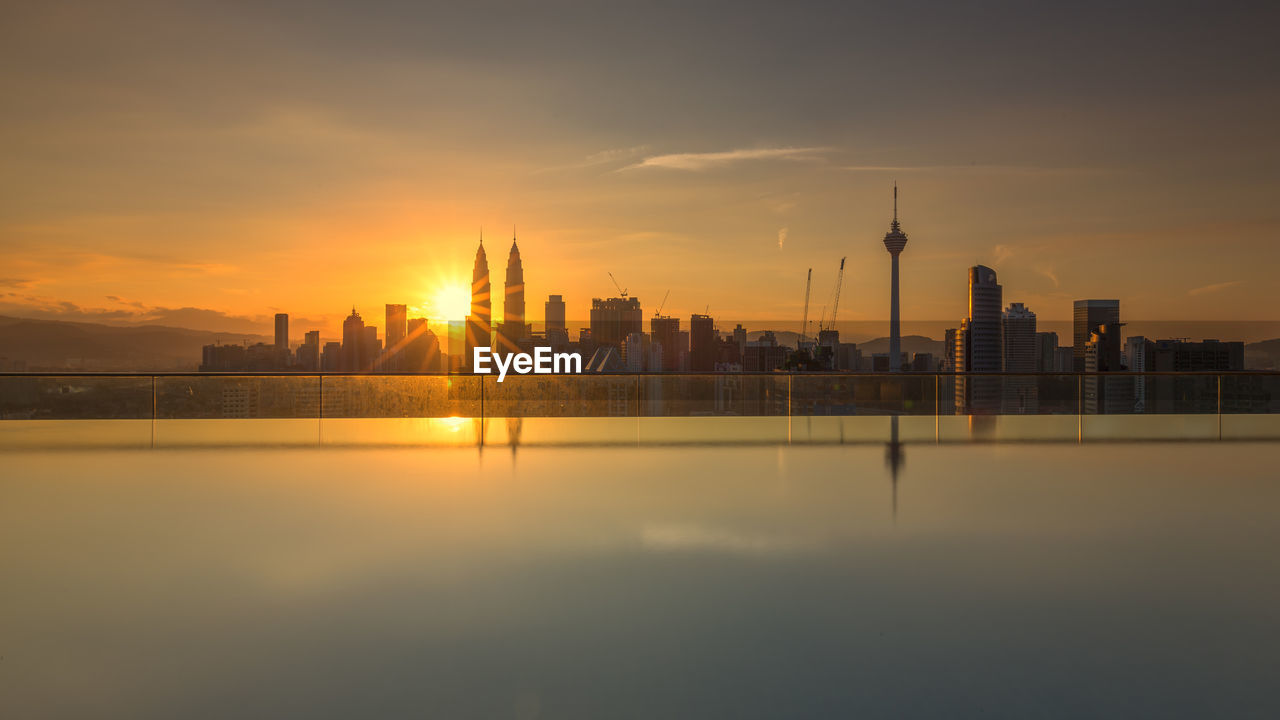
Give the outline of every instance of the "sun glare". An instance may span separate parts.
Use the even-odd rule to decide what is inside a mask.
[[[450,320],[463,320],[470,312],[471,306],[470,287],[462,285],[441,285],[432,296],[428,310],[432,322],[446,322]]]

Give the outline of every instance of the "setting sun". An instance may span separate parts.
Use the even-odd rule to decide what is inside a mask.
[[[433,322],[446,322],[450,320],[464,320],[470,312],[471,299],[469,286],[459,284],[442,284],[437,289],[430,301],[428,308],[429,316]]]

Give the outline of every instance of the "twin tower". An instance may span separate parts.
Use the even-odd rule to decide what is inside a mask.
[[[466,354],[464,362],[469,362],[475,347],[493,348],[500,353],[515,352],[519,350],[519,342],[530,335],[530,327],[525,321],[525,303],[523,267],[513,228],[513,239],[508,258],[506,274],[502,322],[495,327],[492,320],[491,285],[488,263],[482,233],[474,261],[471,291],[471,310],[466,322]],[[494,330],[497,334],[497,346],[494,346]]]

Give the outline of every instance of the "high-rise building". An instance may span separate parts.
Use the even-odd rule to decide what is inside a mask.
[[[477,347],[488,348],[492,347],[491,335],[492,327],[491,286],[487,259],[482,236],[473,265],[471,312],[466,321],[465,349],[461,361],[463,367],[470,367],[472,361],[473,349]]]
[[[1009,373],[1031,373],[1037,370],[1038,351],[1036,325],[1036,315],[1021,303],[1011,303],[1002,316],[1003,370]],[[1037,380],[1035,376],[1007,376],[1002,378],[1003,409],[1006,414],[1035,414],[1038,409]]]
[[[1073,308],[1073,372],[1085,371],[1085,348],[1092,334],[1105,324],[1120,325],[1120,313],[1119,300],[1109,299],[1075,300]]]
[[[715,328],[713,318],[707,315],[692,314],[690,324],[690,336],[689,369],[695,372],[710,372],[714,370],[718,355],[718,334]]]
[[[1081,382],[1085,413],[1099,413],[1112,414],[1133,412],[1135,399],[1132,379],[1113,376],[1087,376]],[[1089,373],[1112,373],[1122,370],[1121,323],[1104,323],[1092,332],[1085,346],[1085,365],[1083,371]]]
[[[377,366],[381,352],[381,342],[378,337],[376,326],[367,325],[362,328],[362,336],[360,346],[360,370],[365,371],[372,370]]]
[[[1064,370],[1057,365],[1058,336],[1057,332],[1036,332],[1036,370],[1042,372],[1051,372]]]
[[[564,302],[562,296],[558,295],[549,295],[545,305],[545,329],[548,333],[553,330],[566,330],[566,307]]]
[[[891,254],[891,283],[889,343],[890,371],[899,371],[899,359],[901,355],[900,336],[899,291],[899,256],[904,250],[908,240],[907,236],[901,229],[898,218],[897,205],[897,187],[895,182],[894,189],[894,213],[889,232],[885,236],[883,241],[886,249]]]
[[[279,350],[289,351],[288,314],[284,313],[278,313],[274,315],[275,348]]]
[[[1003,313],[1002,324],[1003,368],[1006,372],[1035,372],[1037,368],[1037,346],[1036,315],[1021,303],[1011,303]]]
[[[651,337],[654,344],[661,347],[662,357],[660,370],[669,372],[680,370],[681,356],[688,353],[687,347],[681,348],[679,343],[680,323],[679,318],[659,315],[651,318]]]
[[[321,369],[320,362],[320,339],[318,330],[313,330],[305,333],[304,342],[298,347],[296,355],[296,363],[299,369],[306,371],[315,371]]]
[[[446,369],[451,372],[459,370],[467,364],[465,358],[469,350],[469,342],[467,338],[465,321],[451,319],[448,323],[448,343],[450,359]]]
[[[513,241],[509,253],[506,271],[504,290],[503,321],[499,328],[498,350],[502,352],[518,352],[520,341],[529,335],[525,320],[525,304],[523,266],[513,230]]]
[[[364,353],[361,347],[364,335],[364,322],[353,306],[351,315],[343,321],[342,350],[339,370],[346,372],[354,372],[362,370],[362,360]]]
[[[407,337],[402,355],[403,361],[398,369],[413,372],[439,372],[445,369],[443,365],[438,337],[429,329],[427,318],[413,318],[407,320]]]
[[[332,341],[324,344],[321,356],[320,369],[327,372],[334,372],[342,370],[343,362],[343,353],[342,344],[336,341]]]
[[[957,335],[956,354],[957,371],[964,373],[1001,371],[1003,364],[1002,337],[1002,288],[998,283],[994,269],[979,265],[969,269],[969,289],[968,316],[964,319]],[[957,407],[972,413],[992,413],[999,409],[1001,398],[1000,378],[979,378],[959,376],[956,383]]]
[[[643,332],[643,321],[640,301],[635,297],[605,298],[593,298],[590,314],[590,322],[591,336],[597,347],[613,347],[620,350],[622,343],[628,335],[634,332]]]
[[[403,354],[406,345],[407,331],[407,306],[402,304],[386,304],[385,309],[386,326],[385,335],[385,359],[382,367],[387,370],[404,370]]]
[[[650,338],[642,332],[635,332],[629,334],[624,341],[622,351],[622,360],[624,369],[629,372],[642,372],[648,369],[647,362],[649,354]]]
[[[1147,368],[1146,356],[1147,340],[1142,336],[1130,336],[1125,341],[1122,362],[1127,370],[1133,372],[1145,372]],[[1145,378],[1138,377],[1134,382],[1135,412],[1140,413],[1145,412],[1146,400],[1146,385]]]

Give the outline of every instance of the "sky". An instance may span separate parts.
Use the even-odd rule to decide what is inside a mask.
[[[888,318],[889,258],[881,242],[892,215],[892,184],[900,186],[900,218],[910,239],[902,259],[903,320],[957,320],[965,314],[967,267],[981,263],[997,269],[1006,301],[1023,302],[1045,319],[1068,319],[1074,298],[1119,297],[1126,318],[1153,320],[1278,320],[1280,248],[1280,52],[1272,38],[1280,13],[1275,3],[655,2],[424,2],[6,3],[0,11],[0,144],[0,315],[125,323],[148,322],[223,331],[267,330],[271,313],[290,312],[294,335],[315,327],[332,334],[353,305],[378,325],[384,303],[404,303],[436,322],[461,315],[481,230],[498,287],[514,227],[524,262],[529,319],[540,322],[546,294],[563,294],[571,317],[585,318],[591,298],[617,294],[608,272],[651,312],[669,291],[665,314],[799,322],[807,270],[813,267],[812,316],[831,300],[840,258],[848,257],[840,308],[842,321]]]

